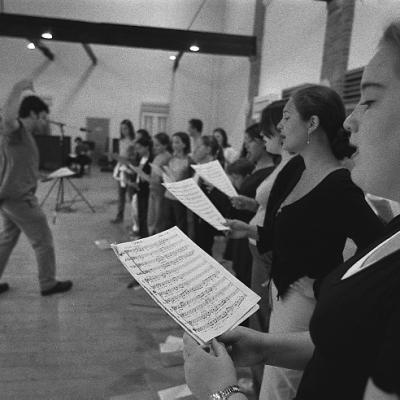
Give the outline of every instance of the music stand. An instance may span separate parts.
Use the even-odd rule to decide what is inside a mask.
[[[77,174],[73,171],[66,167],[64,167],[55,171],[47,176],[42,182],[46,182],[51,180],[55,180],[54,181],[43,199],[40,204],[42,207],[52,191],[57,187],[57,191],[56,200],[54,211],[56,212],[62,209],[71,209],[72,205],[78,201],[77,197],[80,197],[80,200],[85,202],[86,204],[93,213],[95,213],[95,209],[93,207],[83,194],[79,188],[69,179]],[[70,200],[65,200],[65,182],[68,182],[75,192],[76,193],[75,197]]]

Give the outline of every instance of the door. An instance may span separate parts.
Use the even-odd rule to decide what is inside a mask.
[[[86,135],[87,141],[94,142],[93,158],[97,161],[99,157],[108,151],[109,134],[110,126],[110,119],[108,118],[87,117],[86,119],[87,137]]]

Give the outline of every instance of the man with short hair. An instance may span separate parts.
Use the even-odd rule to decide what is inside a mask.
[[[47,123],[49,108],[39,97],[30,95],[20,101],[22,92],[26,90],[33,90],[32,82],[24,80],[17,83],[13,88],[4,108],[4,119],[0,139],[0,213],[3,223],[0,232],[0,278],[2,275],[12,251],[15,246],[22,231],[26,234],[35,252],[39,273],[39,283],[42,296],[46,296],[71,290],[72,281],[56,281],[55,276],[56,264],[52,235],[45,215],[39,206],[35,193],[39,174],[39,153],[32,134],[33,130]],[[0,293],[7,291],[10,286],[6,283],[0,283]]]
[[[199,158],[197,155],[198,148],[200,147],[201,143],[201,139],[203,127],[203,122],[199,119],[192,119],[188,121],[188,132],[191,138],[191,147],[192,151],[191,156],[195,163],[197,163]]]

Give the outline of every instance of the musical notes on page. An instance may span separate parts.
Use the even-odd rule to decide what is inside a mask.
[[[189,209],[211,225],[216,229],[222,231],[229,229],[224,225],[225,219],[216,208],[192,178],[189,178],[184,180],[176,182],[165,183],[163,184],[167,189],[170,192],[183,204]]]
[[[219,161],[215,160],[204,164],[192,165],[192,168],[196,171],[199,176],[209,182],[223,193],[230,197],[238,196],[237,192],[229,178],[226,174]]]
[[[151,237],[117,245],[112,245],[114,250],[120,260],[130,273],[156,302],[164,310],[196,340],[203,344],[208,342],[213,338],[236,326],[258,308],[257,303],[260,298],[193,242],[176,226]]]

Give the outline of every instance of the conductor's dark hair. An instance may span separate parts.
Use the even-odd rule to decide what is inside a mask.
[[[43,112],[49,113],[49,108],[48,106],[43,100],[36,96],[30,95],[32,96],[28,96],[23,99],[20,105],[18,114],[19,118],[25,118],[29,117],[31,112],[33,112],[37,115],[42,112],[45,111]]]

